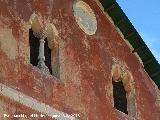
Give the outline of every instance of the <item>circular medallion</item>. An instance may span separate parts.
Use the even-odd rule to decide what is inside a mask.
[[[95,15],[93,11],[88,4],[80,0],[79,0],[75,1],[75,2],[73,6],[73,10],[76,21],[79,26],[83,31],[89,35],[91,35],[95,34],[95,33],[97,29],[97,21]]]

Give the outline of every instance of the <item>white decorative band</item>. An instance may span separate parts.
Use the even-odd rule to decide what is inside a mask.
[[[54,108],[50,106],[45,104],[46,103],[42,103],[33,98],[18,91],[12,88],[0,83],[0,94],[4,96],[9,98],[10,99],[15,101],[30,108],[39,112],[48,116],[57,120],[79,120],[74,116],[78,114],[70,115],[68,114],[57,110]],[[79,115],[78,117],[80,117]]]

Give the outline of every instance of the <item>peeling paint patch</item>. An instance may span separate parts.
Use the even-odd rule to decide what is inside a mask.
[[[4,53],[9,57],[7,58],[14,59],[15,59],[17,55],[17,42],[13,36],[12,33],[13,32],[9,29],[4,28],[4,29],[0,31],[0,47]]]
[[[30,52],[28,45],[22,42],[19,42],[19,49],[20,51],[19,56],[25,57],[24,58],[24,63],[30,63],[29,56],[30,58],[29,54],[29,50]]]

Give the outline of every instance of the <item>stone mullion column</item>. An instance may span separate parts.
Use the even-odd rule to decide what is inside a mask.
[[[39,40],[40,44],[39,49],[38,64],[37,66],[41,71],[42,72],[45,74],[50,74],[48,67],[45,65],[45,61],[44,48],[45,40],[44,39],[46,38],[44,33],[41,34],[37,36],[41,39]]]
[[[44,49],[44,43],[45,43],[44,39],[40,39],[39,53],[39,54],[38,58],[40,63],[44,63],[45,64],[45,63],[44,60],[45,62]]]

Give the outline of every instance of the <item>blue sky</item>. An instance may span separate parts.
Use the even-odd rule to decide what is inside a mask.
[[[129,19],[136,29],[147,45],[152,52],[155,57],[158,61],[160,64],[160,0],[151,0],[153,1],[145,0],[117,0],[117,1]]]

